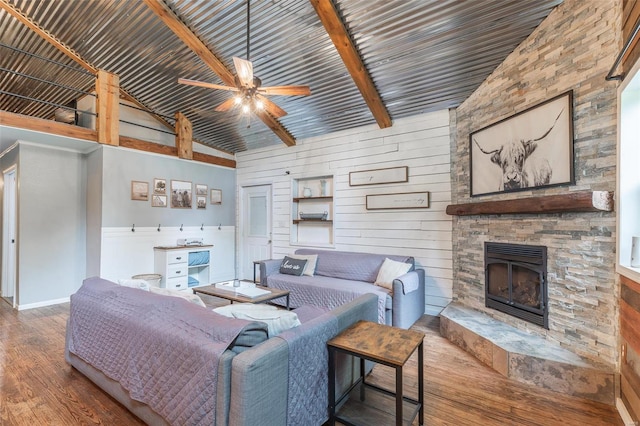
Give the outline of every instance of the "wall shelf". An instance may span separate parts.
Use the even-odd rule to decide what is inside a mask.
[[[294,219],[293,222],[295,224],[305,223],[308,222],[312,222],[315,224],[320,224],[324,223],[328,224],[332,224],[333,222],[332,220],[312,219]]]
[[[334,187],[334,180],[332,175],[301,177],[292,179],[292,202],[291,219],[292,223],[290,239],[290,243],[308,246],[332,247],[334,243],[334,225],[333,221],[334,205],[333,191]],[[306,219],[301,219],[301,212],[307,213]],[[310,216],[318,218],[309,219]]]
[[[334,197],[330,196],[317,196],[315,197],[297,197],[293,198],[293,202],[296,203],[302,201],[332,201]]]
[[[482,202],[448,205],[446,209],[447,214],[456,216],[479,215],[520,214],[542,214],[580,212],[609,212],[614,210],[613,191],[581,191],[564,194],[524,198],[520,199],[488,201]]]

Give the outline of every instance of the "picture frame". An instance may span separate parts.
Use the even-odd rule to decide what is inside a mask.
[[[167,207],[167,195],[157,194],[152,194],[152,199],[151,197],[152,203],[152,207]]]
[[[192,208],[192,183],[188,181],[175,180],[171,180],[171,208]]]
[[[396,209],[406,209],[429,208],[429,192],[406,192],[404,193],[380,194],[366,195],[366,209],[369,210]]]
[[[206,197],[207,195],[208,190],[208,186],[203,184],[196,184],[195,186],[195,190],[196,196],[201,196]]]
[[[165,194],[166,196],[166,179],[164,179],[154,178],[153,183],[153,194]]]
[[[222,190],[218,189],[211,189],[210,194],[210,204],[222,204]]]
[[[131,181],[131,200],[140,201],[148,201],[149,197],[149,183],[141,181]]]
[[[470,192],[472,197],[490,194],[521,191],[575,183],[574,171],[573,128],[573,92],[569,91],[469,134],[470,180]]]
[[[408,182],[408,166],[397,167],[376,169],[353,172],[349,172],[349,186],[359,186],[380,184],[393,183],[401,183]]]
[[[206,204],[207,204],[206,200],[206,196],[204,196],[196,195],[196,208],[199,209],[206,209]]]

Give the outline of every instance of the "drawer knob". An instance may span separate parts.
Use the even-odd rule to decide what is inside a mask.
[[[176,260],[180,260],[183,258],[181,257],[176,257]]]
[[[181,287],[181,284],[179,284],[175,285],[176,289],[178,287]]]
[[[179,270],[174,273],[179,274],[182,272]]]

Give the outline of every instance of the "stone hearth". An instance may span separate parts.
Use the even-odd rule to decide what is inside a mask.
[[[594,363],[540,337],[524,332],[475,310],[453,303],[443,310],[440,316],[440,331],[442,335],[506,377],[554,391],[614,405],[615,401],[616,378],[613,367]]]

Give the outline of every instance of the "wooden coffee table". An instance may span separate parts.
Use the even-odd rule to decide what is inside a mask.
[[[290,310],[289,300],[290,290],[283,290],[256,285],[255,288],[269,291],[268,294],[261,295],[254,297],[245,296],[235,291],[216,287],[215,284],[193,288],[193,293],[196,294],[200,293],[221,298],[228,300],[232,303],[234,302],[245,303],[260,303],[274,300],[282,297],[286,297],[286,309]]]

